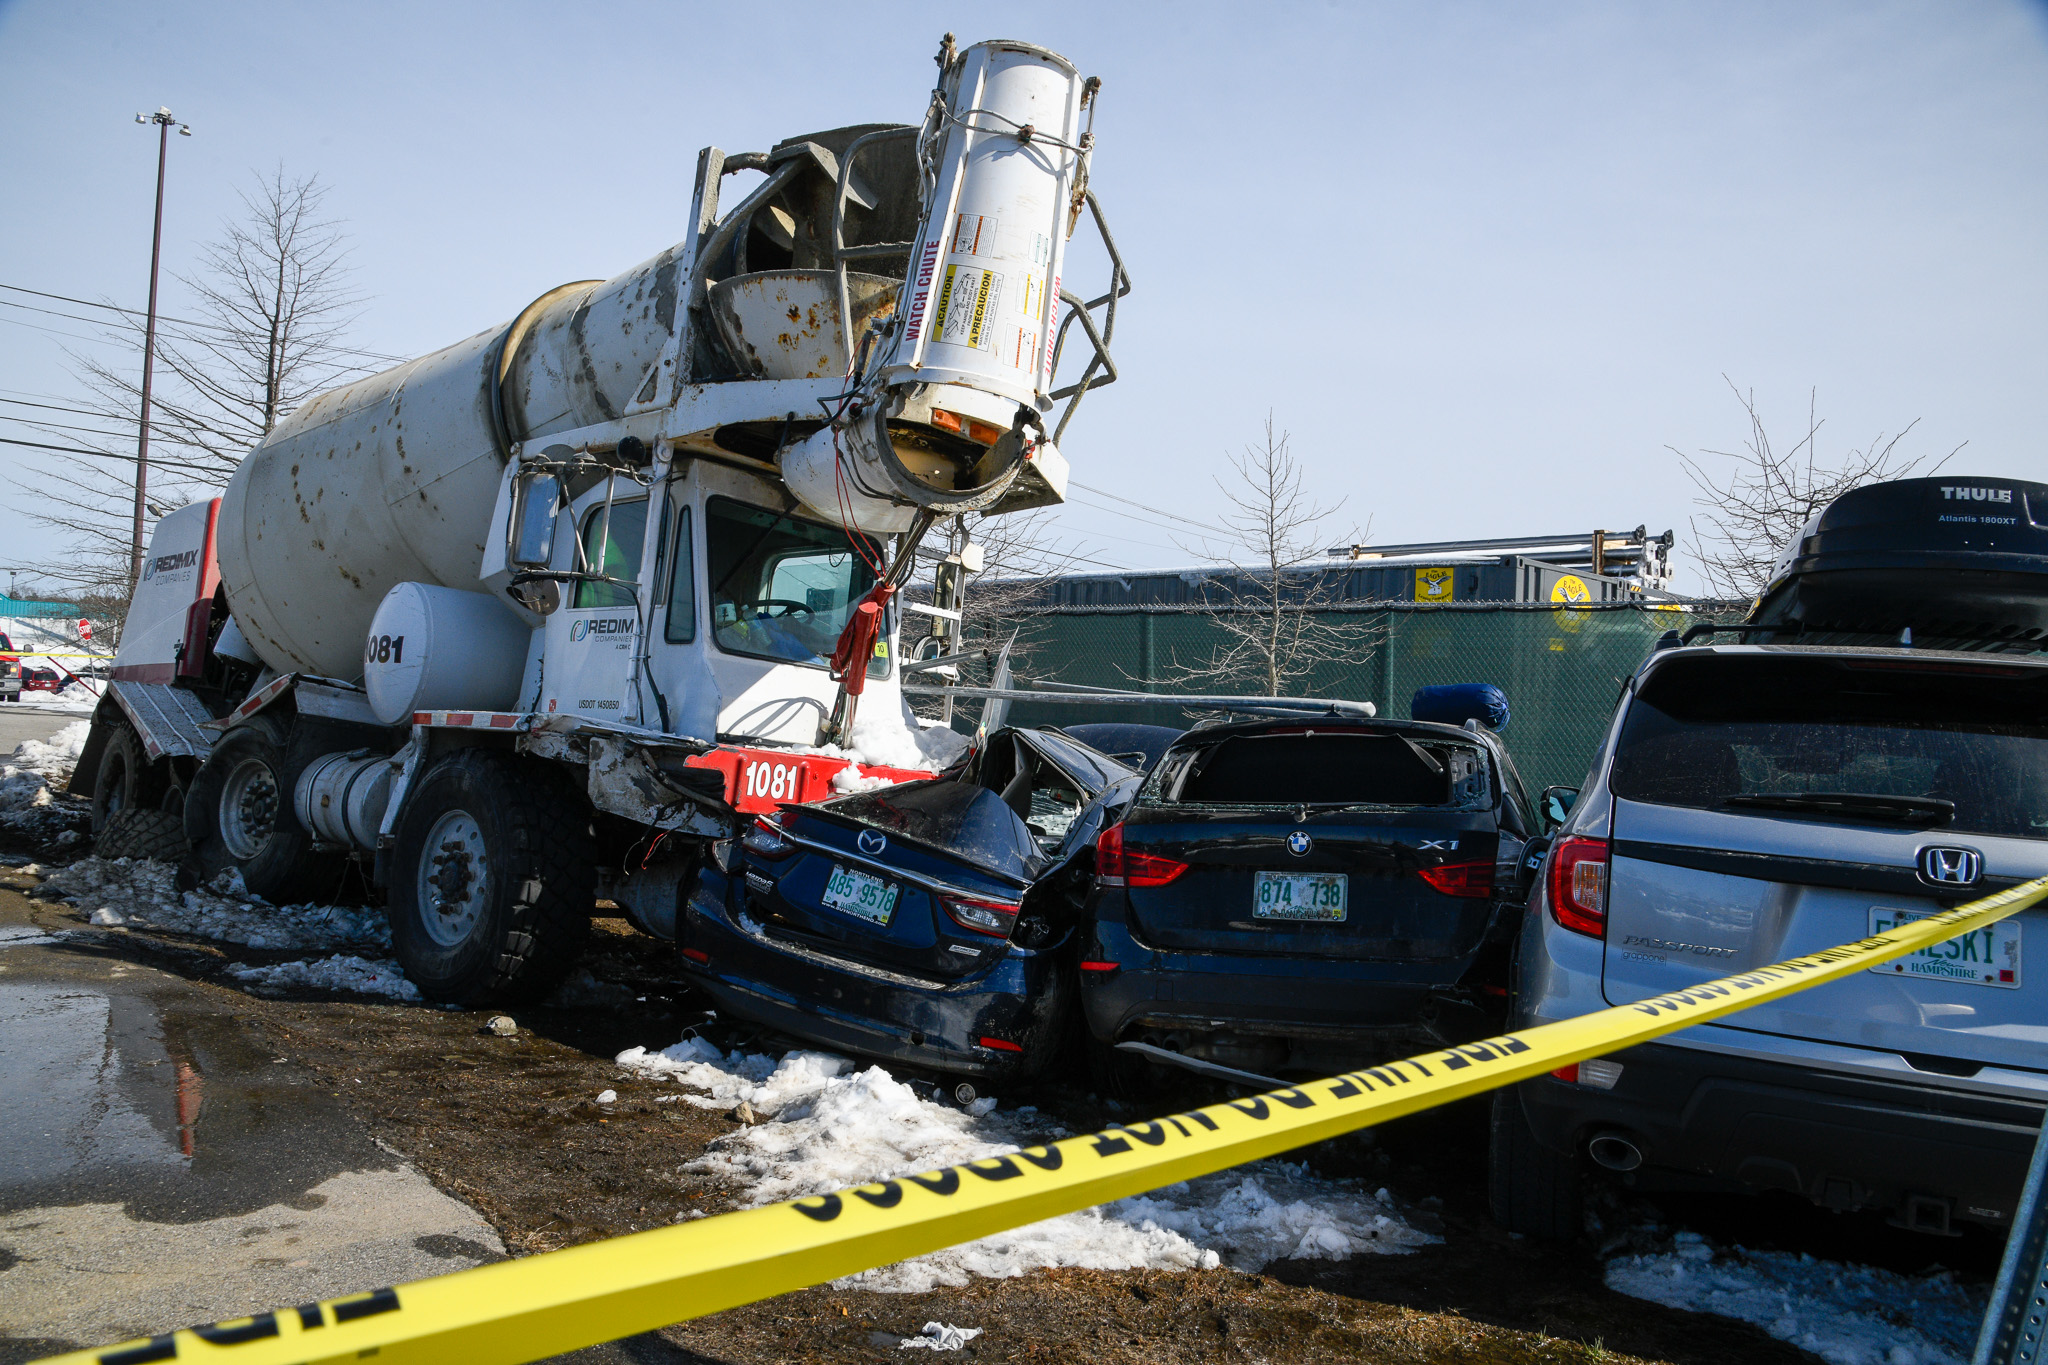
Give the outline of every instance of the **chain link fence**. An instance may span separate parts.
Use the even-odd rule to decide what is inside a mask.
[[[1605,733],[1622,686],[1665,631],[1743,619],[1747,604],[1698,602],[1683,604],[1604,603],[1575,605],[1480,603],[1429,606],[1389,603],[1320,612],[1347,624],[1369,626],[1357,657],[1318,666],[1287,690],[1296,695],[1372,702],[1383,717],[1406,718],[1415,689],[1443,683],[1493,683],[1507,695],[1513,717],[1502,735],[1532,796],[1547,784],[1580,784]],[[1162,605],[1030,608],[982,625],[975,645],[997,645],[1016,632],[1013,667],[1019,679],[1164,693],[1263,691],[1242,677],[1196,676],[1227,642],[1213,611]],[[1170,703],[1140,707],[1018,702],[1009,723],[1029,726],[1115,720],[1185,727],[1198,716]]]

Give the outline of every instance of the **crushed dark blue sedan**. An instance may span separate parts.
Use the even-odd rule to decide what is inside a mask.
[[[1078,967],[1079,995],[1098,1063],[1113,1083],[1141,1084],[1144,1069],[1166,1063],[1240,1082],[1337,1071],[1495,1032],[1504,1016],[1509,944],[1528,882],[1523,850],[1537,831],[1523,786],[1500,740],[1484,725],[1332,718],[1245,720],[1193,729],[1170,745],[1120,819],[1100,833]]]
[[[687,900],[679,938],[685,978],[707,991],[720,1011],[832,1048],[919,1069],[987,1082],[1036,1074],[1067,1044],[1073,997],[1072,939],[1092,871],[1096,836],[1137,791],[1148,754],[1173,733],[1142,734],[1153,727],[1111,726],[1095,738],[1129,748],[1114,758],[1059,730],[1001,729],[986,737],[962,768],[936,778],[779,810],[720,851]],[[954,1092],[972,1099],[971,1079]]]

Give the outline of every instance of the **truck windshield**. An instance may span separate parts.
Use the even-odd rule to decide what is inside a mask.
[[[2048,669],[1914,660],[1726,655],[1674,660],[1653,672],[1631,704],[1617,746],[1611,782],[1617,796],[1651,804],[1930,826],[1995,836],[2048,838]]]
[[[854,606],[877,580],[870,562],[881,562],[882,545],[866,537],[858,547],[844,530],[715,497],[705,505],[705,533],[715,640],[721,648],[733,654],[825,667]],[[886,628],[869,663],[869,676],[888,675]]]

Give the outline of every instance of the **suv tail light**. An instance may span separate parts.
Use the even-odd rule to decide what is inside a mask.
[[[1173,881],[1188,869],[1188,864],[1161,856],[1125,850],[1121,823],[1102,831],[1096,842],[1098,880],[1102,885],[1145,887],[1163,886]]]
[[[1487,898],[1493,894],[1495,867],[1492,862],[1475,861],[1440,865],[1435,867],[1418,869],[1418,875],[1440,893],[1456,897]]]
[[[940,896],[940,900],[950,916],[961,926],[976,932],[999,938],[1008,938],[1013,928],[1020,909],[1020,904],[952,896]]]
[[[1603,939],[1606,929],[1606,901],[1609,850],[1607,840],[1568,836],[1558,841],[1551,850],[1547,886],[1550,911],[1557,923],[1565,929]]]
[[[797,852],[797,846],[783,837],[779,822],[783,812],[777,811],[773,817],[757,817],[753,825],[741,841],[743,848],[752,855],[771,861],[782,861]]]

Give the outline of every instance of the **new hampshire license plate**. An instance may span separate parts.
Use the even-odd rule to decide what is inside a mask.
[[[821,898],[826,906],[880,925],[888,925],[898,898],[899,887],[878,877],[835,864]]]
[[[1342,922],[1346,919],[1348,874],[1297,874],[1258,872],[1255,878],[1255,901],[1253,910],[1254,918],[1334,922]]]
[[[1868,970],[1881,974],[2013,989],[2021,987],[2021,924],[2009,918],[1941,942]],[[1870,911],[1870,932],[1874,934],[1929,916],[1929,912],[1873,907]]]

